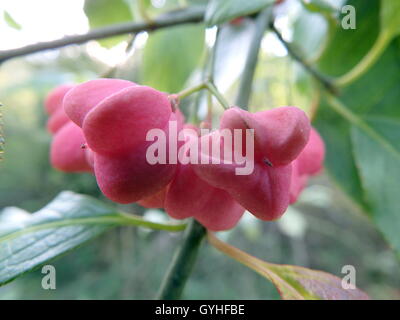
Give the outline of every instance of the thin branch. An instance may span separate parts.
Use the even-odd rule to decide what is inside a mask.
[[[243,73],[241,77],[240,83],[237,96],[235,101],[236,105],[246,110],[247,110],[250,97],[252,90],[252,86],[260,48],[262,39],[267,28],[270,22],[272,14],[272,9],[269,7],[259,13],[256,19],[256,29],[253,36],[251,40],[249,51],[247,56]]]
[[[214,83],[210,81],[209,81],[205,83],[206,87],[211,93],[218,101],[225,110],[229,109],[230,107],[229,103],[228,103],[224,97],[219,91],[216,87]]]
[[[337,95],[338,91],[337,89],[329,78],[321,73],[308,63],[307,63],[305,59],[292,48],[291,44],[285,41],[279,31],[275,27],[272,22],[269,28],[273,31],[280,41],[284,46],[288,52],[290,56],[299,63],[319,82],[323,85],[326,90],[335,95]]]
[[[183,90],[178,93],[177,94],[180,100],[185,98],[193,94],[194,93],[199,91],[203,89],[206,89],[206,82],[205,84],[204,82],[197,85]]]
[[[85,34],[79,35],[67,36],[63,38],[51,41],[38,43],[15,49],[0,51],[0,63],[1,63],[9,59],[34,53],[46,50],[53,49],[75,44],[82,44],[92,40],[100,39],[129,33],[136,33],[144,31],[153,31],[159,29],[182,24],[197,23],[203,21],[204,13],[204,9],[198,7],[186,8],[188,9],[175,10],[168,13],[164,14],[150,22],[129,23],[117,24],[92,30]]]
[[[159,292],[156,298],[163,300],[174,300],[180,298],[188,278],[196,261],[198,251],[203,240],[206,234],[206,229],[196,221],[192,220],[184,233],[184,238],[175,254],[163,281]]]

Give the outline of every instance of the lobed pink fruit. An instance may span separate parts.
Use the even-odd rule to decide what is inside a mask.
[[[168,185],[160,191],[150,196],[138,201],[137,203],[142,206],[146,208],[164,208],[164,204],[166,195],[168,189]]]
[[[64,98],[64,108],[66,113],[77,125],[81,126],[88,148],[86,155],[87,161],[93,165],[97,183],[104,194],[113,201],[121,203],[130,203],[151,197],[165,188],[172,179],[177,166],[173,164],[149,164],[146,158],[146,151],[151,142],[146,141],[146,136],[151,129],[160,129],[168,135],[168,125],[170,120],[175,121],[178,116],[183,123],[184,118],[178,109],[176,115],[172,112],[171,105],[167,95],[149,87],[137,85],[129,81],[114,79],[97,79],[79,85],[72,89]]]
[[[222,189],[226,191],[241,205],[258,218],[264,220],[274,220],[280,217],[286,210],[289,203],[289,194],[291,174],[291,165],[275,167],[270,167],[262,162],[254,162],[254,170],[252,174],[248,175],[236,175],[235,169],[240,166],[234,163],[230,164],[220,163],[222,164],[198,164],[193,167],[198,176],[214,187]]]
[[[52,134],[54,134],[59,130],[65,125],[70,122],[72,122],[70,120],[65,113],[63,109],[57,109],[49,118],[47,123],[47,127],[48,131]]]
[[[64,105],[64,109],[69,118],[79,126],[82,127],[84,119],[88,112],[104,99],[128,87],[136,86],[136,84],[129,81],[117,79],[110,79],[106,78],[104,79],[99,79],[91,80],[76,86],[67,94]]]
[[[94,169],[97,182],[102,192],[110,199],[116,202],[123,203],[132,203],[150,197],[159,192],[169,184],[175,174],[176,168],[176,164],[150,164],[146,156],[146,152],[148,148],[153,142],[149,142],[144,140],[137,143],[129,149],[125,149],[123,152],[112,154],[105,154],[94,151]],[[169,125],[169,121],[166,122],[164,130],[167,140],[166,153],[169,149],[168,139],[169,133],[168,129]],[[171,112],[170,121],[176,121],[176,115]],[[167,159],[169,154],[166,154]]]
[[[151,196],[136,202],[140,205],[146,208],[164,208],[164,203],[167,192],[169,185],[167,185],[167,186],[157,193]],[[196,126],[189,124],[185,124],[185,118],[183,114],[179,109],[180,108],[176,108],[174,112],[177,123],[178,131],[182,128],[189,128],[194,130],[197,132],[198,128]],[[171,117],[170,121],[174,119],[172,118]],[[169,99],[171,100],[170,96]],[[182,143],[179,144],[182,145]]]
[[[155,128],[164,129],[172,113],[169,101],[166,95],[154,89],[144,86],[132,86],[127,88],[123,89],[100,102],[97,106],[87,113],[83,123],[83,131],[88,144],[91,149],[98,153],[114,155],[128,152],[145,141],[148,131]]]
[[[220,129],[228,128],[229,129],[242,129],[244,134],[244,129],[253,129],[255,138],[255,154],[265,158],[275,166],[286,165],[293,161],[300,153],[308,141],[310,129],[310,121],[303,111],[295,107],[282,107],[254,113],[254,114],[236,107],[225,110],[221,120]]]
[[[94,168],[94,152],[86,145],[86,141],[84,146],[85,148],[85,155],[87,163],[89,164],[91,168]]]
[[[94,169],[97,182],[102,192],[110,199],[119,203],[130,203],[135,202],[153,195],[163,189],[172,179],[174,175],[176,165],[168,164],[149,164],[146,158],[146,150],[149,144],[144,144],[140,146],[136,146],[134,150],[120,155],[103,155],[98,153],[94,153]]]
[[[185,117],[184,115],[179,108],[175,108],[175,111],[174,112],[177,120],[180,127],[183,127],[185,124]]]
[[[315,128],[311,128],[309,140],[307,144],[296,160],[299,164],[299,173],[302,174],[314,175],[319,173],[322,169],[325,155],[325,146],[323,141],[321,137]]]
[[[226,230],[234,227],[240,219],[243,214],[245,209],[238,204],[226,191],[214,187],[198,177],[194,171],[191,164],[184,165],[180,163],[174,178],[169,185],[156,194],[138,202],[141,205],[152,208],[165,208],[166,212],[172,217],[178,219],[193,217],[201,223],[207,228],[214,231]],[[185,134],[194,134],[196,139],[198,138],[199,129],[193,125],[187,124],[183,128],[192,130],[192,132],[185,132]],[[187,140],[192,141],[193,137],[189,138]]]
[[[68,91],[72,89],[75,86],[73,85],[65,84],[67,85],[62,85],[57,87],[50,92],[47,96],[44,103],[45,107],[46,110],[49,115],[51,115],[57,110],[62,108],[63,100],[64,97]]]
[[[325,146],[323,141],[318,132],[313,128],[311,128],[309,141],[303,150],[295,161],[293,161],[293,171],[291,180],[290,197],[290,204],[296,202],[300,194],[305,187],[310,176],[316,175],[322,170],[325,153]]]
[[[69,119],[63,110],[63,100],[65,96],[74,86],[72,85],[61,85],[51,91],[48,95],[45,100],[45,108],[50,117],[47,123],[47,128],[50,133],[54,134],[66,124],[70,121]]]
[[[311,128],[308,118],[303,111],[294,107],[285,107],[259,112],[253,114],[235,107],[224,112],[219,130],[254,129],[255,147],[255,157],[246,159],[255,167],[250,175],[238,175],[236,170],[244,165],[233,162],[224,162],[224,150],[230,146],[224,143],[220,130],[200,138],[198,127],[184,123],[184,117],[177,105],[178,97],[174,95],[169,96],[152,88],[117,79],[97,79],[75,86],[66,86],[55,89],[46,100],[46,109],[50,116],[48,127],[55,134],[51,150],[51,163],[57,168],[64,171],[94,171],[99,188],[111,200],[121,203],[137,202],[146,207],[164,208],[170,216],[179,219],[193,217],[210,230],[217,231],[234,228],[246,209],[262,220],[273,220],[279,218],[286,210],[290,202],[295,201],[306,183],[309,175],[315,174],[321,169],[324,156],[324,144],[317,132]],[[200,143],[200,158],[209,160],[207,164],[150,164],[146,157],[147,149],[153,143],[145,140],[150,129],[158,129],[165,133],[169,142],[169,122],[177,120],[178,124],[178,133],[183,127],[194,129],[194,140]],[[212,163],[211,149],[205,150],[201,144],[215,137],[221,140],[220,163]],[[244,130],[242,152],[247,149]],[[177,102],[171,107],[171,101]],[[167,144],[166,153],[170,152]],[[183,143],[178,144],[178,149]]]
[[[219,163],[212,164],[212,155],[209,150],[201,150],[201,156],[205,159],[210,158],[205,164],[194,165],[194,169],[198,176],[214,187],[222,189],[229,193],[240,205],[262,220],[274,220],[280,217],[287,209],[290,199],[290,188],[292,172],[291,162],[298,156],[306,144],[309,137],[310,123],[304,112],[294,107],[284,107],[252,114],[238,108],[231,108],[224,112],[221,122],[220,129],[238,129],[243,130],[242,140],[245,144],[245,129],[254,129],[255,156],[253,160],[248,157],[247,161],[252,161],[255,170],[250,175],[238,175],[236,169],[243,166],[233,162],[226,162],[224,158],[224,141],[220,140],[222,145]],[[201,140],[208,139],[212,140],[212,136],[219,135],[217,131],[208,136],[202,137]],[[245,150],[244,144],[241,149]]]
[[[168,189],[165,200],[165,209],[170,216],[177,219],[181,219],[193,217],[207,228],[213,231],[227,230],[233,228],[238,222],[243,214],[245,209],[238,204],[226,191],[214,187],[210,185],[196,175],[191,164],[186,165],[180,165],[176,175]]]
[[[54,136],[51,146],[50,155],[50,159],[52,166],[62,171],[69,172],[90,172],[93,170],[86,159],[85,150],[81,147],[85,142],[82,131],[78,126],[71,122],[61,128]]]
[[[296,159],[292,164],[292,172],[290,188],[290,199],[289,203],[292,204],[296,202],[301,193],[305,187],[307,183],[308,177],[308,175],[302,175],[299,173],[299,169],[298,162]]]

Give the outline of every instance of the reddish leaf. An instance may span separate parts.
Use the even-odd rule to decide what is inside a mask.
[[[272,282],[277,289],[283,300],[365,300],[369,299],[368,295],[358,289],[344,289],[342,286],[342,279],[328,273],[297,266],[272,264],[261,260],[242,251],[218,239],[213,233],[209,232],[208,239],[213,246],[222,252],[252,269]]]

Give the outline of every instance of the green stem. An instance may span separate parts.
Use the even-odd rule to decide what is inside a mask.
[[[247,110],[252,88],[253,81],[258,58],[259,51],[261,44],[262,39],[264,35],[265,31],[271,20],[271,10],[273,10],[269,7],[261,11],[256,19],[256,29],[250,44],[249,52],[246,59],[245,66],[241,79],[239,87],[238,94],[236,100],[236,105],[246,110]]]
[[[213,83],[209,81],[205,83],[206,88],[214,95],[223,108],[226,110],[230,108],[230,106],[226,99],[224,97],[219,91]]]
[[[202,73],[202,77],[204,85],[204,88],[208,89],[207,96],[207,121],[212,122],[212,95],[211,91],[207,88],[206,83],[209,82],[213,83],[214,79],[215,59],[217,44],[219,37],[220,33],[220,29],[218,27],[216,35],[216,41],[213,48],[210,51],[205,45],[204,54],[205,64]],[[197,113],[201,103],[203,96],[200,94],[198,94],[195,102],[192,109],[190,118],[192,122],[197,124],[199,122],[198,120]]]
[[[196,221],[192,219],[184,233],[183,240],[175,253],[173,259],[161,285],[157,298],[163,300],[172,300],[180,298],[188,278],[193,268],[201,244],[206,234],[206,229]]]
[[[377,39],[372,47],[369,51],[357,65],[344,75],[335,80],[335,84],[339,87],[347,86],[356,80],[366,72],[377,60],[379,58],[390,42],[391,38],[391,33],[382,31],[379,35]]]
[[[224,109],[229,109],[230,107],[229,103],[227,101],[224,97],[219,91],[216,87],[213,82],[209,81],[205,82],[197,85],[190,88],[184,90],[177,94],[180,99],[190,96],[190,95],[203,89],[207,89],[213,96],[215,96]]]
[[[205,83],[201,83],[201,84],[183,90],[177,94],[179,98],[179,99],[183,99],[189,96],[194,93],[206,88],[206,84]]]

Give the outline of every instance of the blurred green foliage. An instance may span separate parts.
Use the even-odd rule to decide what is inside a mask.
[[[133,20],[133,16],[132,14],[131,7],[127,1],[121,0],[115,0],[111,1],[107,0],[88,0],[90,1],[85,1],[84,10],[88,18],[90,27],[93,28],[103,27],[111,24],[118,23],[128,22]],[[105,47],[109,48],[119,43],[124,40],[127,36],[118,36],[99,40],[99,43]]]
[[[177,26],[163,30],[157,31],[149,36],[143,54],[143,64],[141,70],[141,77],[143,85],[148,85],[162,91],[171,92],[177,92],[181,90],[190,75],[199,63],[204,51],[204,26],[200,25],[198,26]]]
[[[221,234],[232,244],[268,262],[300,265],[329,272],[339,276],[344,265],[355,265],[357,272],[357,285],[375,299],[400,299],[399,263],[394,254],[370,222],[339,193],[325,175],[312,181],[297,204],[278,222],[265,223],[246,216],[234,230]],[[43,99],[50,89],[61,83],[85,81],[110,72],[108,67],[88,53],[86,46],[61,49],[60,53],[10,61],[0,66],[0,81],[2,109],[4,114],[4,130],[6,142],[4,160],[0,162],[0,209],[9,206],[17,206],[32,212],[42,207],[62,190],[71,190],[104,199],[97,186],[94,177],[88,174],[65,174],[54,170],[49,164],[48,154],[51,138],[45,128],[46,116],[43,109]],[[57,289],[46,291],[41,288],[42,275],[39,269],[0,288],[0,299],[149,299],[154,297],[181,235],[134,228],[119,228],[105,234],[79,249],[52,262],[57,269]],[[179,90],[192,81],[191,76],[199,72],[202,49],[196,42],[205,35],[193,28],[186,35],[174,30],[181,44],[172,46],[169,31],[151,35],[146,45],[135,49],[133,54],[111,71],[115,76],[153,85],[161,90]],[[196,267],[184,293],[185,299],[279,299],[278,294],[271,284],[252,271],[224,256],[206,244],[201,249]],[[256,79],[250,104],[253,111],[284,105],[296,105],[307,111],[313,109],[314,98],[310,76],[286,56],[278,56],[263,48],[256,72]],[[324,70],[333,75],[340,74],[347,64],[355,63],[353,54],[344,53],[343,62],[338,67],[327,64]],[[234,101],[237,77],[226,93],[228,100]],[[138,206],[128,205],[123,210],[144,213]],[[185,114],[194,100],[188,98],[182,104]],[[308,45],[297,44],[309,55]],[[341,45],[354,49],[354,43],[342,43]],[[160,212],[148,211],[144,214],[164,215]],[[370,27],[370,37],[376,36],[376,31]],[[189,40],[190,51],[182,50]],[[317,52],[319,43],[310,41]],[[218,116],[222,111],[216,108],[213,115]],[[372,45],[366,41],[359,49]],[[142,63],[146,71],[144,75],[140,70]],[[176,67],[182,61],[185,65]],[[172,73],[175,77],[169,82]]]
[[[397,193],[400,187],[400,146],[398,135],[400,128],[399,90],[400,76],[399,38],[397,38],[377,57],[376,62],[357,80],[342,88],[338,96],[339,104],[324,98],[319,106],[315,123],[327,144],[326,168],[341,188],[361,207],[377,226],[395,250],[400,251],[400,241],[399,232],[400,224]],[[347,2],[357,8],[358,27],[354,30],[336,29],[328,46],[319,60],[320,70],[326,74],[335,76],[347,73],[364,58],[373,47],[379,33],[379,11],[382,7],[382,1],[371,1],[367,7],[362,0],[351,0]],[[352,115],[347,116],[337,110],[341,108],[345,108],[344,112]],[[354,43],[358,44],[355,48]]]

